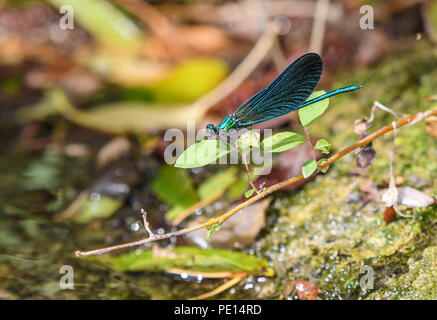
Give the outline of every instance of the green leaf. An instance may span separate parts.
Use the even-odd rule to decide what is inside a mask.
[[[207,250],[196,247],[191,247],[181,246],[169,251],[170,255],[163,257],[153,257],[153,253],[151,249],[145,250],[139,254],[133,252],[117,256],[111,256],[107,255],[82,258],[88,260],[102,263],[108,265],[113,269],[119,271],[135,271],[133,272],[146,271],[159,272],[174,268],[192,271],[205,272],[231,272],[235,273],[244,271],[255,275],[274,276],[274,270],[268,266],[268,262],[255,256],[240,252],[220,249],[209,249]]]
[[[23,177],[21,184],[25,190],[52,189],[60,187],[62,184],[62,173],[63,167],[65,160],[60,156],[47,148],[40,158],[32,162],[28,168],[22,173]]]
[[[245,192],[245,197],[248,198],[253,194],[255,190],[253,188]]]
[[[165,213],[165,218],[171,221],[177,218],[180,214],[186,210],[189,206],[186,207],[182,206],[174,206],[173,208]]]
[[[204,166],[211,163],[215,161],[221,157],[229,153],[228,146],[218,140],[213,139],[209,140],[204,140],[191,145],[179,156],[174,166],[182,168],[192,168]]]
[[[198,194],[201,201],[213,195],[214,194],[223,192],[231,186],[236,180],[236,174],[238,170],[234,167],[232,167],[211,177],[206,180],[206,181],[199,185],[198,190]]]
[[[236,174],[239,169],[232,167],[215,175],[214,175],[199,185],[197,189],[197,193],[201,201],[213,196],[219,194],[220,197],[237,179]],[[180,214],[190,207],[196,203],[194,203],[187,206],[183,206],[179,205],[175,206],[165,214],[166,219],[171,220],[178,218]]]
[[[253,147],[258,148],[260,147],[259,143],[260,139],[260,134],[251,130],[249,130],[238,138],[238,145],[240,149],[243,154],[250,152],[252,146]]]
[[[293,132],[281,132],[266,138],[262,142],[262,146],[263,150],[271,152],[281,152],[295,147],[304,142],[304,138],[298,134]]]
[[[87,223],[95,219],[101,218],[105,218],[109,217],[113,214],[123,205],[123,201],[110,197],[102,195],[99,200],[92,200],[88,199],[82,204],[79,212],[74,218],[74,220],[80,223]]]
[[[302,174],[304,178],[307,178],[313,174],[317,169],[317,165],[316,161],[312,160],[309,160],[305,162],[302,168]]]
[[[228,192],[227,191],[227,196],[232,200],[240,199],[249,185],[247,174],[246,172],[240,174],[236,182],[232,184]]]
[[[314,147],[314,149],[319,150],[326,154],[329,154],[330,151],[332,146],[329,142],[324,139],[319,139],[316,143]]]
[[[310,105],[298,110],[299,118],[301,123],[304,127],[308,127],[316,120],[325,112],[329,105],[329,99],[326,99]],[[313,99],[322,95],[326,93],[323,89],[319,91],[313,92],[307,100],[307,101]]]
[[[220,230],[221,226],[219,224],[215,224],[206,228],[208,231],[207,235],[206,236],[207,240],[209,240],[212,235],[213,232],[216,231]]]
[[[161,199],[165,202],[174,206],[188,207],[198,202],[199,200],[197,195],[193,187],[191,178],[185,170],[177,169],[171,166],[164,166],[161,170],[156,179],[152,183],[151,188],[158,196]]]

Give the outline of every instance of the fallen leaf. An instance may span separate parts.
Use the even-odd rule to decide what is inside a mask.
[[[97,164],[99,167],[104,165],[120,157],[121,155],[130,150],[131,146],[128,138],[124,137],[116,137],[104,145],[99,151],[97,157]]]
[[[256,275],[273,276],[275,271],[268,266],[268,262],[255,256],[241,252],[219,249],[211,249],[207,250],[195,247],[179,246],[170,251],[177,255],[172,257],[167,252],[165,257],[153,257],[153,249],[145,250],[140,253],[132,252],[116,256],[111,256],[107,255],[86,257],[81,259],[99,262],[108,265],[113,269],[119,271],[130,271],[134,272],[147,271],[155,272],[164,271],[171,269],[183,269],[188,271],[207,272],[230,272],[234,273],[241,272],[245,272]]]
[[[229,218],[221,227],[219,231],[213,232],[212,236],[208,239],[206,238],[207,230],[203,229],[192,232],[186,235],[187,240],[204,248],[214,247],[223,248],[227,248],[244,247],[252,243],[261,230],[265,227],[265,212],[271,200],[270,198],[264,200],[251,205],[245,208],[239,213]],[[200,217],[197,219],[189,223],[187,227],[191,227],[207,221],[208,219],[204,217]]]
[[[167,165],[162,167],[162,168],[158,175],[152,183],[151,188],[158,197],[165,202],[173,206],[189,207],[199,201],[199,197],[194,189],[191,177],[188,174],[186,170]]]

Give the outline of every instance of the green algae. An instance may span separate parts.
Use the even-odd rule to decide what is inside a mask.
[[[396,278],[394,277],[387,280],[384,288],[376,291],[370,294],[369,298],[376,299],[436,299],[437,295],[437,246],[430,246],[423,250],[421,257],[412,257],[408,258],[408,271]]]

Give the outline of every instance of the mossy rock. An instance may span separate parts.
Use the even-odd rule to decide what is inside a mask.
[[[356,155],[349,154],[333,164],[327,174],[319,176],[294,195],[283,194],[272,203],[274,210],[270,215],[271,227],[256,245],[259,256],[269,256],[278,276],[275,297],[286,298],[282,289],[284,282],[300,279],[312,281],[320,287],[319,298],[325,299],[435,299],[437,295],[436,253],[437,235],[437,205],[422,209],[402,209],[406,217],[399,217],[393,222],[387,223],[383,220],[384,204],[372,203],[365,205],[360,201],[347,201],[352,193],[359,194],[359,187],[368,180],[347,173],[356,166]],[[437,78],[437,54],[426,42],[413,52],[395,57],[372,76],[357,96],[343,95],[332,99],[330,108],[311,128],[311,134],[329,140],[337,150],[359,140],[354,131],[354,120],[369,116],[373,101],[377,100],[402,114],[411,114],[437,107],[430,97],[434,93],[429,80]],[[404,185],[418,189],[432,196],[437,196],[437,140],[426,132],[424,123],[397,129],[394,165],[395,175],[405,177]],[[392,134],[388,134],[374,142],[376,160],[368,171],[368,178],[377,183],[389,178],[389,164]],[[377,111],[372,131],[396,120],[393,116]],[[373,288],[360,286],[360,282],[366,274],[366,266],[373,271]],[[369,70],[332,87],[359,82]],[[269,284],[260,289],[260,298],[271,298],[272,293]],[[298,298],[292,293],[289,298]]]

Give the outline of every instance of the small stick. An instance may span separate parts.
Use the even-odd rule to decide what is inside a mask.
[[[147,212],[142,208],[141,207],[141,211],[143,218],[144,226],[146,230],[149,235],[149,239],[152,238],[152,239],[156,237],[156,236],[152,231],[149,226],[149,224],[147,220]]]
[[[306,141],[312,152],[313,160],[316,161],[317,161],[316,158],[316,154],[314,148],[314,146],[312,144],[309,133],[309,129],[308,127],[304,127],[306,137]]]
[[[383,105],[377,101],[374,101],[374,104],[371,110],[371,114],[369,119],[367,121],[367,129],[371,129],[370,128],[375,116],[375,112],[378,108],[379,109],[400,118],[404,117],[404,115],[400,114],[392,109],[387,107]]]
[[[256,192],[257,193],[259,193],[259,191],[256,186],[253,182],[251,176],[250,170],[247,163],[245,155],[241,152],[241,150],[238,145],[238,141],[237,139],[236,149],[241,156],[243,164],[244,164],[245,168],[248,178],[249,183],[251,186]]]
[[[247,163],[246,159],[238,145],[238,140],[239,142],[238,138],[235,143],[235,147],[230,143],[228,144],[238,152],[242,159],[243,165],[244,163],[245,168],[248,178],[249,183],[254,190],[258,193],[259,193],[259,191],[256,187],[251,177],[250,170]],[[219,134],[219,139],[227,145],[228,145],[227,139],[226,141],[221,140],[221,136]]]

